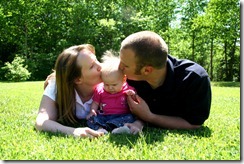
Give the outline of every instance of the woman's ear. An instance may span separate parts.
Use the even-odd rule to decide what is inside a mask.
[[[80,78],[76,78],[74,81],[75,84],[82,84],[83,81],[82,77],[78,77]]]
[[[127,78],[126,75],[124,75],[123,80],[123,82],[125,82]]]

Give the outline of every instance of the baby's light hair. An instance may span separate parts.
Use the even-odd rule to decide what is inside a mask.
[[[102,71],[101,69],[102,75],[106,75],[107,76],[113,73],[116,73],[117,72],[122,74],[123,76],[123,72],[119,69],[120,58],[119,60],[118,53],[116,52],[111,50],[107,50],[104,54],[101,59],[102,59]]]

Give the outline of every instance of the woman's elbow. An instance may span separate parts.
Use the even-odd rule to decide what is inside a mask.
[[[35,122],[35,129],[38,131],[42,131],[41,125],[39,124],[37,123],[39,122]]]
[[[35,124],[35,128],[37,131],[41,131],[44,129],[42,128],[43,124],[44,121],[41,120],[37,117]]]
[[[45,114],[39,113],[36,119],[35,125],[35,129],[39,131],[42,131],[43,130],[43,126],[45,121],[49,119],[48,118]]]

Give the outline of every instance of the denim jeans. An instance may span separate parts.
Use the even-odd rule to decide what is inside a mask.
[[[125,123],[133,123],[136,119],[134,118],[136,117],[131,114],[123,114],[105,115],[100,115],[98,114],[97,116],[93,116],[88,119],[90,120],[87,120],[87,125],[92,129],[96,130],[100,128],[101,127],[109,131],[111,131],[115,128],[121,127],[124,126]]]

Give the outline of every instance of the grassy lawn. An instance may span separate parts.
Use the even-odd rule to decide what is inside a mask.
[[[43,91],[43,81],[39,82],[8,83],[0,82],[0,133],[1,137],[0,142],[0,159],[3,160],[240,160],[240,104],[240,83],[212,83],[212,102],[211,113],[209,118],[201,129],[191,131],[183,130],[168,130],[145,127],[142,135],[114,135],[110,134],[93,140],[87,139],[80,139],[58,134],[51,134],[44,132],[37,132],[34,128],[34,124],[40,101]]]

